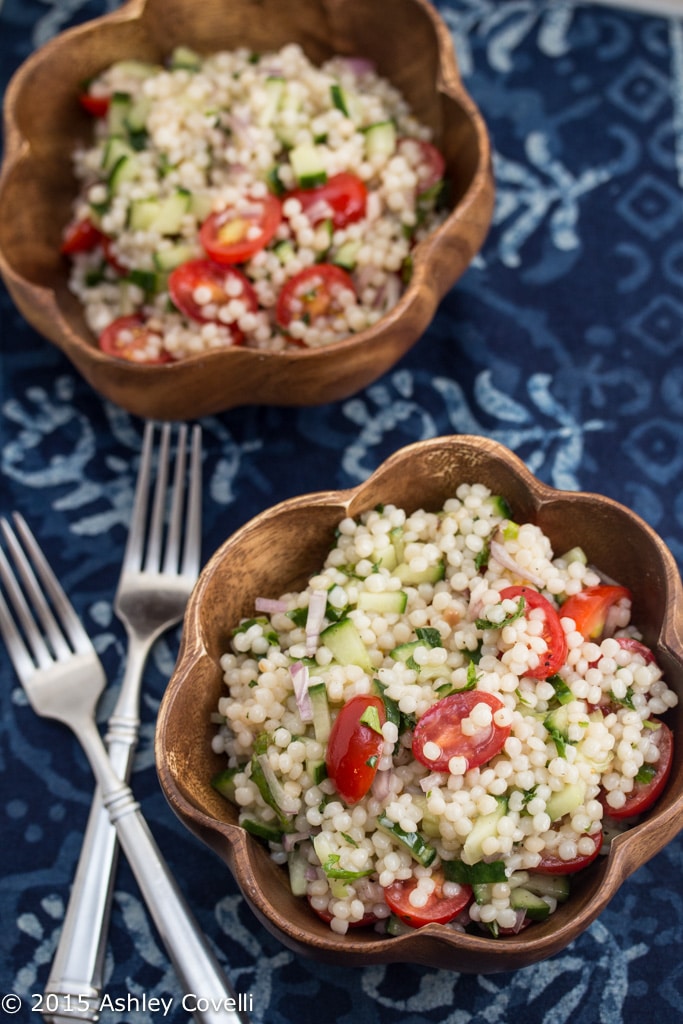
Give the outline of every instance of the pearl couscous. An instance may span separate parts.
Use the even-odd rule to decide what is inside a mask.
[[[237,344],[264,350],[323,346],[373,326],[398,301],[410,276],[412,248],[442,221],[445,192],[444,161],[427,127],[415,119],[402,95],[365,60],[336,57],[317,67],[294,44],[258,56],[244,49],[201,56],[181,47],[164,67],[131,60],[117,62],[93,79],[80,99],[95,119],[95,144],[81,147],[73,154],[79,192],[61,250],[71,259],[70,288],[83,304],[86,320],[105,352],[139,362],[163,362]]]
[[[253,618],[240,623],[221,662],[227,691],[219,701],[214,749],[227,763],[213,784],[239,808],[239,823],[269,844],[273,858],[289,868],[292,887],[338,934],[363,924],[391,933],[433,921],[505,935],[546,917],[568,896],[571,876],[598,856],[612,834],[653,803],[664,786],[672,758],[672,735],[661,717],[678,702],[630,620],[631,592],[603,579],[578,548],[557,557],[544,533],[533,523],[515,523],[504,500],[476,482],[461,485],[438,513],[387,506],[341,522],[325,563],[301,592],[257,599]]]

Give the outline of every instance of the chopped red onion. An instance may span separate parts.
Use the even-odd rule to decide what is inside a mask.
[[[442,785],[447,777],[444,773],[440,773],[434,772],[420,780],[420,787],[425,794],[431,789]]]
[[[315,225],[327,220],[332,219],[334,215],[334,211],[328,202],[322,198],[311,203],[304,212],[311,224]]]
[[[387,798],[391,793],[391,780],[393,773],[390,768],[386,770],[378,770],[375,775],[372,785],[372,794],[375,799],[381,802]]]
[[[309,834],[302,832],[295,832],[293,833],[286,833],[283,835],[282,842],[283,849],[287,852],[291,852],[297,844],[309,838]]]
[[[290,674],[293,682],[294,694],[297,706],[302,723],[313,721],[313,709],[310,695],[308,691],[309,681],[309,674],[308,669],[302,662],[296,662],[290,668]]]
[[[285,601],[260,597],[256,597],[255,602],[255,610],[258,612],[263,612],[269,614],[279,613],[287,611],[287,604]]]
[[[540,589],[545,588],[545,582],[541,577],[522,567],[510,556],[503,544],[494,538],[490,543],[490,554],[501,567],[506,568],[511,571],[517,576],[528,581]]]
[[[343,65],[354,74],[359,76],[365,74],[370,73],[375,71],[375,64],[371,59],[360,57],[343,57],[339,59],[339,63]]]
[[[324,622],[327,599],[327,595],[325,591],[319,590],[314,590],[310,595],[306,625],[306,651],[307,655],[312,657],[314,655],[318,645],[320,633]]]

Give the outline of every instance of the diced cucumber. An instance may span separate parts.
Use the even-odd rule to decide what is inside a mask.
[[[265,753],[255,753],[251,761],[251,777],[266,804],[274,810],[283,830],[291,830],[291,815],[297,812],[298,802],[294,800],[287,794],[272,768]]]
[[[360,123],[361,115],[359,96],[337,82],[330,84],[330,99],[333,107],[339,110],[343,115],[356,123]]]
[[[190,193],[185,190],[178,190],[170,195],[159,199],[146,199],[136,200],[131,203],[129,214],[129,225],[132,230],[152,231],[162,235],[170,236],[177,235],[180,231],[183,219],[189,211],[191,198]]]
[[[290,163],[297,182],[302,188],[311,188],[323,184],[327,181],[327,174],[321,159],[320,151],[315,145],[303,144],[292,149],[289,154]]]
[[[126,120],[132,106],[132,97],[127,93],[116,92],[111,96],[107,113],[107,132],[108,136],[116,136],[120,137],[126,135]]]
[[[568,875],[543,874],[534,872],[528,872],[521,883],[525,888],[539,896],[546,896],[561,902],[566,902],[570,894],[570,879]],[[516,876],[514,872],[510,879],[511,887],[516,887]],[[521,873],[523,877],[525,873]]]
[[[414,928],[397,916],[392,914],[387,920],[386,929],[386,934],[390,936],[395,937],[406,934],[414,933]]]
[[[323,744],[327,743],[331,729],[331,721],[329,705],[327,695],[326,686],[324,682],[320,682],[308,686],[308,692],[311,702],[313,714],[313,726],[315,738],[319,743]]]
[[[124,119],[125,128],[131,133],[139,133],[145,129],[152,102],[150,97],[142,95],[132,102]]]
[[[530,919],[536,921],[540,921],[544,920],[549,916],[551,909],[550,904],[543,897],[536,894],[524,887],[520,886],[515,888],[511,891],[510,898],[510,906],[515,910],[523,910]]]
[[[369,611],[381,614],[402,614],[405,610],[407,603],[407,595],[405,591],[385,591],[381,592],[361,591],[358,597],[357,607],[365,611]]]
[[[123,138],[119,136],[110,136],[106,141],[103,149],[102,162],[102,169],[106,172],[111,172],[122,157],[134,157],[134,152],[128,142]]]
[[[191,243],[177,243],[166,248],[156,250],[153,256],[153,261],[156,268],[160,271],[167,273],[184,263],[189,261],[197,256],[197,249]]]
[[[279,110],[283,99],[285,84],[285,79],[280,76],[269,76],[264,83],[265,102],[258,115],[258,119],[261,126],[266,126],[271,124]]]
[[[368,127],[365,132],[365,144],[366,154],[369,159],[378,158],[388,159],[396,152],[396,127],[393,121],[387,120],[378,122]]]
[[[413,570],[408,563],[404,562],[398,564],[391,574],[398,578],[403,584],[410,585],[418,585],[422,583],[435,583],[443,579],[445,575],[445,563],[442,561],[435,565],[429,566],[423,570]]]
[[[489,508],[494,514],[504,520],[512,518],[512,511],[506,499],[501,495],[491,495],[484,499],[483,504]]]
[[[131,284],[136,286],[149,295],[156,294],[161,291],[166,287],[166,276],[163,272],[152,270],[133,268],[127,273],[127,279]]]
[[[113,64],[112,69],[118,74],[141,81],[159,73],[162,69],[160,65],[150,62],[134,59],[124,59]]]
[[[199,71],[202,66],[202,58],[197,52],[186,46],[179,45],[172,51],[169,62],[169,66],[170,70],[180,70]]]
[[[200,224],[212,213],[213,207],[213,200],[211,196],[205,193],[199,192],[192,192],[190,195],[189,210]]]
[[[305,896],[307,892],[307,880],[306,875],[308,864],[307,860],[299,850],[296,849],[289,853],[287,861],[288,867],[291,892],[296,896]]]
[[[332,262],[336,265],[348,271],[352,271],[356,265],[358,253],[362,244],[360,240],[350,239],[339,247],[332,258]],[[394,565],[396,564],[395,557],[395,552],[391,549],[394,556]]]
[[[552,821],[556,821],[573,812],[585,802],[586,785],[582,780],[574,783],[568,783],[559,791],[552,793],[546,804],[546,812]]]
[[[215,789],[224,797],[234,803],[235,801],[235,776],[244,769],[238,767],[234,767],[217,772],[211,779],[211,786]]]
[[[306,761],[306,770],[309,777],[314,785],[317,785],[327,777],[327,769],[325,759],[310,759]]]
[[[281,829],[274,824],[268,824],[247,818],[240,818],[239,823],[244,829],[252,835],[266,842],[271,842],[277,844],[281,842],[283,833]]]
[[[405,547],[404,530],[402,526],[398,526],[391,529],[389,533],[389,538],[396,554],[396,565],[404,562]]]
[[[584,565],[587,565],[587,557],[585,552],[581,547],[577,546],[564,553],[561,557],[567,564],[575,563],[577,562]]]
[[[550,735],[557,735],[568,742],[569,740],[569,729],[570,719],[568,705],[564,704],[545,715],[544,724]]]
[[[398,561],[395,548],[392,544],[383,549],[375,563],[379,569],[380,568],[387,569],[390,573],[396,566]]]
[[[486,839],[497,835],[498,824],[507,811],[507,800],[503,797],[496,797],[497,807],[491,812],[476,819],[472,829],[466,838],[463,846],[462,859],[466,864],[474,864],[483,859],[485,855],[482,847]]]
[[[436,849],[428,844],[418,832],[406,832],[386,815],[382,814],[377,818],[377,825],[379,829],[396,841],[410,853],[414,860],[426,867],[432,863],[436,856]]]
[[[134,154],[120,156],[110,171],[108,178],[108,183],[109,189],[113,192],[117,192],[121,186],[126,182],[135,180],[140,175],[140,165],[138,160]]]
[[[415,670],[423,680],[442,678],[450,675],[450,669],[445,665],[440,666],[434,665],[421,665],[414,661],[414,654],[418,647],[429,649],[429,645],[421,640],[415,640],[399,645],[390,651],[390,656],[396,661],[404,663],[410,668]]]
[[[345,618],[327,627],[320,635],[320,642],[329,649],[336,661],[342,665],[356,664],[367,673],[371,673],[373,668],[367,649],[362,640],[355,625],[351,619]]]
[[[281,264],[285,266],[296,254],[293,244],[289,239],[284,239],[276,244],[273,249]]]

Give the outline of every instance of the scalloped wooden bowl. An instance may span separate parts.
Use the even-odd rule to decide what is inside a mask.
[[[662,541],[638,516],[608,498],[590,494],[557,491],[537,481],[514,454],[491,440],[457,435],[416,443],[395,453],[365,483],[351,490],[319,493],[286,500],[249,521],[219,548],[203,571],[187,609],[180,656],[161,705],[156,734],[156,760],[161,786],[171,806],[184,823],[228,864],[253,912],[285,945],[299,952],[336,963],[413,962],[465,972],[507,971],[536,962],[562,950],[599,915],[627,877],[664,847],[683,827],[683,745],[677,745],[671,779],[656,807],[634,828],[613,841],[610,854],[576,877],[571,899],[551,917],[515,936],[496,940],[482,935],[460,934],[435,924],[395,938],[381,938],[371,930],[356,929],[342,937],[334,935],[309,909],[305,901],[291,895],[286,871],[273,863],[264,847],[238,826],[236,812],[211,788],[210,778],[224,763],[210,748],[215,728],[210,719],[223,689],[219,658],[229,647],[230,630],[243,618],[252,614],[256,595],[276,596],[300,585],[321,565],[340,519],[389,502],[410,510],[422,507],[437,510],[461,482],[482,482],[508,499],[517,520],[538,522],[559,552],[581,544],[592,563],[634,590],[634,617],[655,652],[670,684],[683,699],[683,589],[674,559]],[[679,736],[683,733],[683,700],[670,716],[670,723]]]
[[[442,297],[465,270],[482,244],[492,218],[493,196],[489,140],[482,117],[461,83],[448,28],[426,0],[393,0],[390,18],[378,0],[219,0],[131,0],[115,12],[63,33],[31,56],[14,75],[7,90],[4,109],[6,148],[0,182],[0,271],[19,310],[38,331],[61,348],[85,378],[99,393],[136,415],[159,419],[190,419],[250,403],[301,406],[343,399],[376,379],[393,366],[426,330]],[[89,138],[90,119],[79,107],[77,95],[83,82],[114,61],[128,57],[160,61],[179,43],[203,52],[246,46],[258,51],[277,48],[289,42],[299,42],[310,59],[318,63],[335,53],[367,56],[405,94],[419,118],[430,125],[445,156],[452,189],[452,210],[445,223],[415,250],[413,279],[397,306],[374,327],[323,349],[265,353],[238,346],[158,367],[139,366],[102,353],[86,325],[78,301],[67,289],[67,265],[59,254],[61,236],[76,189],[70,155],[77,141]]]

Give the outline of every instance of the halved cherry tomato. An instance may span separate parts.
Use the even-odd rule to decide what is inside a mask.
[[[230,208],[211,214],[202,225],[199,233],[201,244],[211,259],[222,264],[242,263],[250,258],[269,243],[275,234],[282,218],[282,211],[280,199],[268,193],[264,198],[248,198],[240,211]]]
[[[221,265],[209,260],[197,259],[182,264],[169,274],[168,285],[170,297],[179,310],[191,319],[201,322],[222,322],[218,315],[219,308],[236,298],[244,303],[248,311],[253,312],[258,308],[258,299],[250,282],[244,274],[233,266]],[[239,344],[243,339],[243,333],[236,324],[225,324],[230,330],[235,344]],[[197,302],[199,289],[208,291],[210,297],[209,302]]]
[[[421,927],[430,923],[448,923],[470,904],[473,894],[470,885],[461,885],[458,892],[452,895],[444,895],[443,890],[445,879],[442,872],[436,871],[431,874],[436,886],[424,907],[414,907],[410,902],[410,894],[417,887],[418,879],[414,877],[404,880],[397,880],[383,890],[386,902],[394,914],[411,927]]]
[[[319,317],[336,316],[343,308],[338,296],[341,290],[355,292],[353,281],[343,269],[331,264],[321,263],[306,267],[287,281],[281,290],[276,303],[276,321],[285,331],[293,321],[302,320],[307,324],[313,324]]]
[[[60,249],[61,253],[67,255],[91,251],[102,243],[103,234],[90,219],[86,218],[81,220],[72,221],[65,229]]]
[[[157,333],[150,331],[141,315],[133,314],[116,318],[100,334],[99,345],[103,352],[128,361],[156,365],[172,362],[172,357],[161,346],[161,338]],[[144,351],[151,341],[155,342],[154,346],[156,354],[150,357]]]
[[[562,875],[574,873],[586,867],[596,859],[602,846],[603,836],[602,830],[598,829],[595,833],[591,833],[589,837],[593,842],[595,848],[588,854],[581,854],[568,861],[562,859],[556,854],[552,853],[542,854],[542,859],[538,866],[533,869],[536,873]]]
[[[561,606],[560,615],[574,620],[577,631],[587,639],[592,640],[600,638],[604,630],[609,609],[621,600],[626,598],[631,599],[632,595],[628,588],[618,585],[600,584],[583,590],[569,597]]]
[[[365,214],[367,198],[367,188],[360,178],[348,172],[341,172],[332,176],[323,184],[310,188],[296,188],[287,192],[285,198],[297,198],[301,204],[304,213],[309,215],[314,225],[329,219],[335,228],[342,228],[351,223],[361,219]]]
[[[110,96],[96,96],[86,92],[81,92],[78,97],[81,106],[90,114],[95,117],[103,117],[107,114],[110,104]]]
[[[616,810],[608,806],[603,793],[600,798],[606,814],[615,819],[625,819],[641,814],[650,808],[660,796],[667,782],[673,762],[673,751],[674,745],[672,731],[665,723],[659,722],[659,729],[651,735],[656,740],[660,753],[659,759],[652,767],[656,770],[647,782],[635,782],[631,793],[627,795],[624,806]]]
[[[409,147],[418,147],[420,164],[418,171],[417,195],[422,195],[444,178],[445,170],[445,160],[440,151],[431,143],[425,140],[410,138],[400,138],[397,144],[398,152],[405,151]]]
[[[376,713],[380,726],[384,725],[386,718],[385,706],[381,698],[370,695],[357,695],[344,704],[334,721],[327,745],[326,762],[328,777],[332,779],[339,793],[348,805],[355,803],[367,793],[371,786],[377,770],[377,763],[381,755],[384,741],[382,734],[366,721]]]
[[[501,750],[510,733],[510,726],[500,726],[493,722],[488,726],[475,731],[473,735],[467,735],[462,732],[462,721],[468,717],[475,706],[480,703],[486,703],[492,710],[493,714],[505,706],[496,695],[484,691],[470,690],[448,695],[435,703],[420,717],[413,732],[412,749],[416,760],[435,771],[447,771],[451,757],[460,756],[466,759],[470,769],[487,762]],[[427,743],[436,745],[440,752],[435,758],[426,757],[424,750]]]
[[[527,670],[526,675],[532,678],[541,680],[546,679],[558,672],[565,662],[567,655],[567,645],[566,636],[562,627],[558,613],[549,600],[531,587],[521,585],[504,588],[500,593],[501,600],[508,598],[517,599],[523,595],[528,609],[541,609],[544,615],[544,624],[542,636],[547,646],[546,652],[540,655],[538,667]]]

